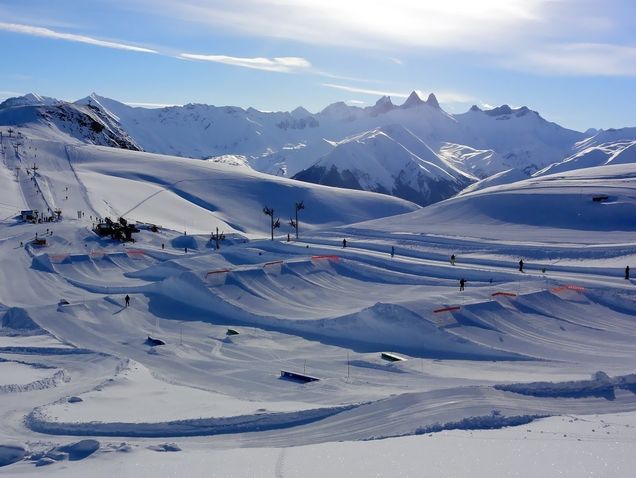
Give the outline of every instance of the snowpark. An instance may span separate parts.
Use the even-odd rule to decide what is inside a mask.
[[[636,437],[636,296],[633,280],[624,280],[624,266],[636,263],[636,167],[633,163],[599,166],[482,187],[425,208],[390,196],[303,183],[231,165],[86,144],[59,130],[28,121],[25,127],[2,127],[0,256],[2,279],[0,290],[0,463],[3,476],[147,476],[222,476],[497,476],[627,476],[636,463],[632,451]],[[92,232],[97,219],[109,216],[140,222],[134,243],[117,242]],[[299,239],[283,224],[269,241],[270,221],[262,207],[271,207],[284,224],[297,200],[302,202]],[[15,217],[23,209],[62,213],[62,221],[24,223]],[[218,251],[209,236],[217,228],[225,234]],[[459,292],[459,279],[466,279],[466,291]]]

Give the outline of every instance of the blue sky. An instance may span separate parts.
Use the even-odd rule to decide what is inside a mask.
[[[446,111],[463,112],[474,103],[484,107],[506,103],[515,106],[527,105],[551,120],[572,128],[636,126],[636,3],[632,0],[414,0],[232,0],[0,0],[0,43],[4,62],[0,72],[0,98],[32,92],[64,99],[77,99],[94,92],[132,104],[181,104],[193,102],[258,108],[264,110],[289,110],[301,105],[314,112],[337,100],[365,106],[373,103],[383,94],[390,94],[397,104],[412,90],[435,92]]]

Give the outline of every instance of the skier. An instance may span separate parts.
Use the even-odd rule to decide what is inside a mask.
[[[452,254],[450,258],[450,263],[454,266],[455,264],[456,258],[454,254]]]
[[[342,247],[345,248],[346,248],[347,244],[347,243],[346,239],[343,239],[342,243]]]
[[[161,249],[164,250],[165,246],[165,245],[163,242],[161,245]]]
[[[524,272],[523,269],[524,263],[522,259],[520,259],[519,264],[519,270],[520,272]]]
[[[129,295],[126,295],[125,298],[125,306],[128,307],[129,307],[130,303],[130,299]]]
[[[395,248],[393,245],[391,248],[391,252],[390,254],[392,259],[394,257],[395,253]]]
[[[459,289],[460,291],[464,291],[465,283],[466,282],[464,278],[461,278],[459,282],[460,283],[460,287]]]
[[[625,280],[629,280],[630,278],[630,267],[628,266],[626,266],[625,271]]]

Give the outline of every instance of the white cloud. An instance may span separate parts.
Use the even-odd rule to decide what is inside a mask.
[[[125,104],[130,106],[137,107],[147,108],[152,109],[169,107],[176,106],[182,106],[181,104],[159,103],[137,102],[132,102],[126,101]]]
[[[45,28],[30,25],[10,23],[0,22],[0,30],[52,39],[56,39],[93,45],[102,47],[146,53],[157,53],[157,51],[150,49],[122,43],[102,40],[82,35],[73,34],[60,32]]]
[[[311,64],[307,59],[296,57],[277,57],[273,58],[253,57],[237,57],[222,55],[209,55],[185,53],[181,53],[178,58],[213,62],[254,69],[277,72],[287,72],[285,73],[311,69]]]
[[[359,47],[373,49],[393,49],[397,47],[450,47],[465,50],[499,49],[521,35],[547,26],[544,21],[546,14],[555,4],[570,3],[574,0],[443,0],[395,0],[388,2],[381,0],[244,0],[237,2],[218,0],[130,0],[129,7],[141,10],[150,8],[172,18],[214,27],[226,32],[287,39],[314,44]]]
[[[388,96],[400,98],[404,98],[408,97],[408,93],[400,92],[391,92],[383,90],[369,89],[329,83],[322,83],[322,86],[349,92],[375,96]]]
[[[357,93],[374,96],[389,96],[393,98],[407,98],[411,93],[362,88],[352,86],[329,83],[323,83],[320,85],[330,88],[336,89],[353,93]],[[434,94],[441,103],[451,104],[456,103],[469,103],[476,99],[472,96],[461,92],[443,91],[435,91]],[[418,95],[424,99],[428,96],[419,90],[415,90]]]
[[[507,65],[520,70],[544,74],[599,76],[636,76],[636,47],[610,44],[588,43],[577,43],[573,44],[564,44],[546,45],[526,52],[513,61],[508,62]]]

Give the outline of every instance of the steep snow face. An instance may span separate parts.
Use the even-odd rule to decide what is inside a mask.
[[[399,125],[391,125],[348,138],[340,143],[328,154],[311,167],[297,174],[295,179],[329,185],[380,192],[397,196],[425,205],[447,198],[459,191],[474,179],[440,158],[431,148],[405,128]]]
[[[486,178],[493,174],[492,171],[496,171],[503,167],[504,159],[497,153],[491,149],[483,150],[479,150],[466,145],[451,143],[443,143],[439,151],[439,156],[459,169],[480,178]]]
[[[54,139],[66,142],[81,142],[133,150],[141,150],[139,146],[120,126],[114,119],[106,114],[100,109],[90,105],[83,106],[62,102],[51,105],[38,105],[14,106],[0,109],[0,126],[18,126],[31,134],[44,139]]]

